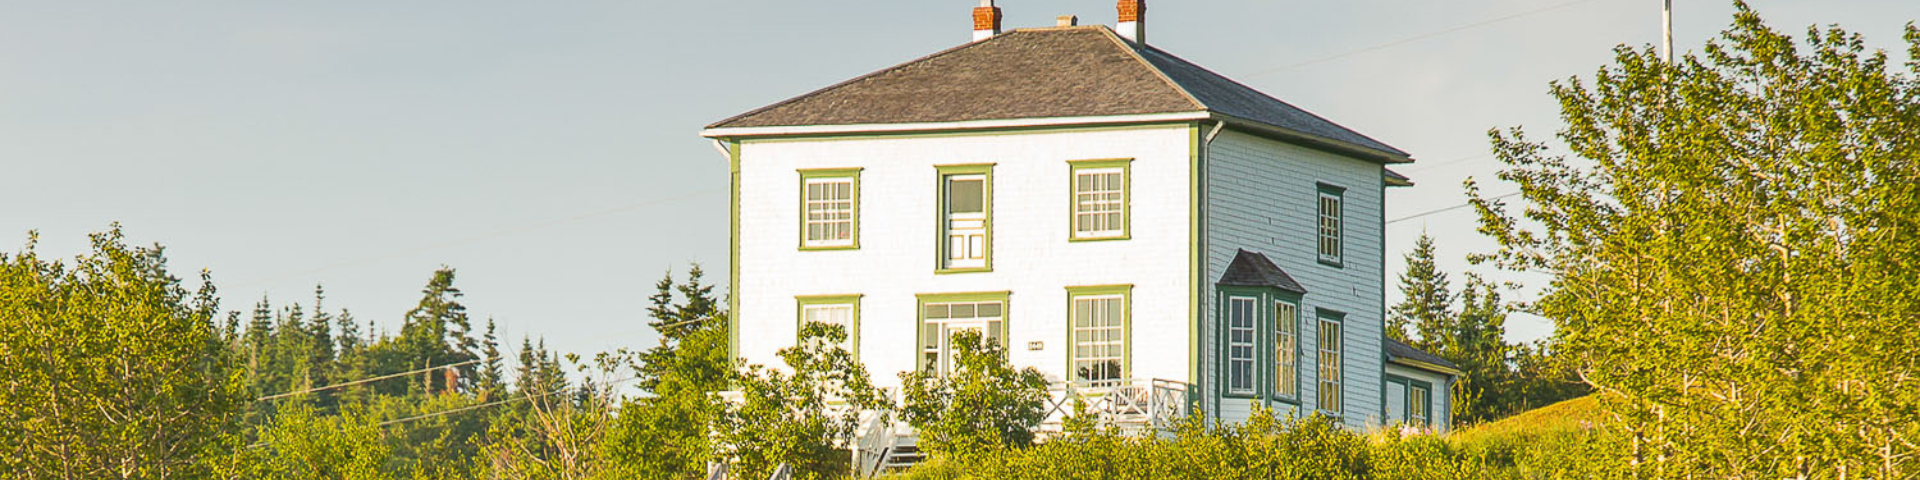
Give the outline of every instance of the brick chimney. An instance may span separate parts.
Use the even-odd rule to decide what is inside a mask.
[[[977,42],[1002,33],[1002,14],[1000,9],[994,5],[994,0],[981,0],[980,6],[973,10],[973,40]]]
[[[1147,7],[1145,0],[1118,0],[1118,22],[1116,26],[1117,33],[1122,37],[1140,44],[1146,44],[1145,21]]]

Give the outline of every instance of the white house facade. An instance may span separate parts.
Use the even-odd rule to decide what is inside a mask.
[[[848,345],[883,387],[898,386],[898,372],[946,369],[952,333],[976,329],[1007,347],[1012,364],[1040,369],[1064,389],[1140,392],[1153,408],[1241,421],[1259,404],[1285,415],[1328,414],[1357,429],[1413,420],[1439,425],[1451,366],[1427,357],[1392,364],[1384,335],[1384,189],[1409,183],[1386,166],[1411,162],[1410,155],[1145,44],[1144,3],[1122,0],[1122,29],[1071,25],[1003,32],[991,0],[975,11],[976,41],[715,123],[702,131],[729,157],[732,175],[732,352],[750,363],[779,364],[774,352],[795,344],[802,321],[841,323],[853,333]]]

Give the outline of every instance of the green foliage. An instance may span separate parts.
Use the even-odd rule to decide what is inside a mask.
[[[1008,363],[1005,348],[974,331],[954,333],[952,341],[956,364],[952,373],[942,376],[934,372],[906,372],[901,374],[904,395],[903,418],[919,432],[918,445],[937,456],[995,447],[1018,447],[1033,444],[1033,428],[1044,421],[1047,383],[1044,374],[1033,368],[1016,370]]]
[[[1588,80],[1575,78],[1553,84],[1565,124],[1558,136],[1570,158],[1516,130],[1490,133],[1498,157],[1509,166],[1499,178],[1518,184],[1528,205],[1520,214],[1474,190],[1483,230],[1504,246],[1492,259],[1504,267],[1553,274],[1556,280],[1532,310],[1557,322],[1561,354],[1573,357],[1582,376],[1601,391],[1623,440],[1616,450],[1635,476],[1721,478],[1903,478],[1920,472],[1920,392],[1911,382],[1920,365],[1920,336],[1913,331],[1920,305],[1914,266],[1920,264],[1920,134],[1920,28],[1907,27],[1908,61],[1904,71],[1839,27],[1809,29],[1801,41],[1774,30],[1742,2],[1731,27],[1700,54],[1669,65],[1648,49],[1618,48],[1615,62]]]
[[[216,325],[217,303],[208,273],[201,273],[202,287],[192,292],[167,271],[162,247],[128,247],[117,224],[110,231],[91,235],[92,251],[68,264],[40,259],[31,240],[22,254],[0,256],[0,332],[0,415],[0,478],[151,478],[204,476],[222,451],[232,447],[228,437],[240,427],[238,415],[246,394],[242,365],[229,347],[236,339]]]
[[[1433,239],[1423,233],[1412,252],[1406,255],[1407,270],[1399,276],[1404,300],[1390,310],[1387,335],[1452,361],[1464,373],[1454,381],[1449,409],[1455,425],[1472,425],[1584,394],[1588,391],[1548,355],[1552,352],[1548,342],[1531,345],[1514,345],[1505,341],[1507,309],[1495,285],[1469,272],[1465,288],[1457,297],[1461,306],[1456,312],[1447,273],[1436,267]]]
[[[1318,415],[1300,420],[1282,420],[1264,409],[1244,424],[1210,427],[1196,419],[1186,423],[1173,435],[1131,437],[1108,431],[1068,441],[1049,441],[1026,448],[996,446],[944,456],[899,475],[904,479],[1106,479],[1111,478],[1216,479],[1483,479],[1498,471],[1465,454],[1446,441],[1430,436],[1404,438],[1389,433],[1367,436],[1345,430],[1329,419]]]
[[[348,412],[337,415],[318,415],[312,407],[296,406],[285,410],[269,424],[260,427],[259,441],[239,451],[221,477],[281,480],[368,480],[393,478],[388,466],[393,453],[381,429],[361,414]]]
[[[649,311],[654,319],[649,325],[662,334],[659,345],[637,355],[637,384],[653,396],[625,401],[602,446],[615,469],[625,475],[664,478],[689,478],[704,475],[706,462],[712,457],[711,426],[718,421],[722,406],[710,393],[727,389],[733,363],[729,356],[726,313],[717,311],[718,302],[712,295],[712,287],[700,283],[703,273],[697,265],[690,270],[685,284],[676,285],[670,273],[658,283]],[[682,300],[675,303],[676,291]]]
[[[721,443],[733,458],[733,474],[742,478],[767,478],[782,462],[791,465],[795,478],[810,479],[834,478],[848,474],[849,456],[841,447],[852,441],[861,411],[889,409],[881,392],[873,386],[865,369],[841,346],[848,337],[842,326],[812,323],[802,327],[799,344],[778,352],[791,373],[755,365],[741,369],[737,383],[742,400],[726,407],[718,433]]]

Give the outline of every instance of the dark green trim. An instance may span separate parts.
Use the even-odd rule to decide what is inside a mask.
[[[1010,336],[1011,308],[1010,291],[985,292],[929,293],[916,294],[916,305],[915,342],[912,348],[912,358],[910,364],[915,372],[923,368],[920,357],[924,352],[926,317],[926,304],[931,303],[957,303],[999,301],[1002,305],[1000,337],[1007,345],[1003,345],[1010,356],[1013,342]]]
[[[860,177],[863,168],[834,168],[830,169],[799,169],[799,186],[798,249],[804,251],[856,250],[860,248],[860,227],[862,214]],[[850,178],[853,214],[851,229],[852,245],[838,246],[807,246],[807,197],[806,184],[810,179]]]
[[[730,360],[740,358],[739,337],[740,316],[741,228],[741,211],[742,203],[741,174],[742,142],[734,140],[727,142],[730,167],[730,257],[729,264],[728,317],[727,321],[728,335],[728,354]]]
[[[1344,269],[1347,241],[1347,212],[1348,208],[1344,196],[1346,188],[1323,182],[1317,182],[1314,203],[1313,237],[1315,241],[1315,257],[1319,264]],[[1321,211],[1320,198],[1323,194],[1335,196],[1339,203],[1338,251],[1334,253],[1334,258],[1330,260],[1323,255],[1320,250],[1321,234]]]
[[[1121,366],[1121,379],[1132,379],[1132,364],[1131,355],[1133,345],[1132,294],[1133,284],[1119,285],[1075,286],[1066,287],[1067,295],[1066,362],[1065,379],[1070,382],[1075,381],[1073,366],[1077,358],[1077,347],[1075,335],[1076,321],[1075,303],[1076,299],[1083,296],[1095,296],[1120,295],[1122,303],[1123,352]]]
[[[994,212],[994,179],[993,172],[995,163],[979,163],[978,164],[936,165],[936,263],[935,274],[942,274],[991,272],[993,268]],[[985,252],[983,256],[984,267],[954,268],[947,267],[948,255],[947,249],[948,245],[947,233],[950,223],[947,217],[947,177],[957,175],[984,175],[983,198],[984,229],[983,244]]]
[[[1398,384],[1403,391],[1403,401],[1402,408],[1403,416],[1409,416],[1414,403],[1412,395],[1414,389],[1420,389],[1426,391],[1427,401],[1425,407],[1427,412],[1420,426],[1431,426],[1435,424],[1435,402],[1433,384],[1430,382],[1392,374],[1383,373],[1383,377],[1381,397],[1381,417],[1388,422],[1396,420],[1391,417],[1386,410],[1388,394],[1388,388],[1393,384]]]
[[[1277,393],[1278,382],[1274,379],[1277,359],[1274,353],[1274,336],[1277,329],[1276,304],[1285,302],[1295,308],[1295,390],[1301,385],[1303,345],[1300,326],[1302,295],[1269,287],[1217,286],[1216,312],[1219,326],[1216,331],[1217,366],[1222,376],[1219,392],[1223,398],[1258,400],[1269,408],[1274,404],[1285,404],[1297,407],[1303,403],[1297,390],[1292,398]],[[1253,314],[1255,334],[1254,343],[1255,381],[1253,393],[1234,393],[1229,390],[1229,384],[1225,377],[1230,371],[1227,356],[1231,300],[1235,298],[1253,299],[1255,305]]]
[[[796,296],[796,345],[800,339],[799,333],[805,325],[805,307],[812,305],[834,305],[849,304],[852,308],[850,324],[846,333],[852,349],[850,353],[857,362],[860,356],[861,302],[863,295],[859,294],[849,295],[824,295]]]
[[[1068,242],[1093,242],[1129,240],[1131,232],[1131,199],[1132,187],[1130,166],[1134,158],[1112,159],[1069,160],[1068,233]],[[1080,237],[1077,228],[1078,203],[1077,198],[1077,177],[1080,171],[1086,169],[1102,169],[1105,168],[1119,168],[1122,178],[1122,204],[1120,233],[1118,235],[1099,237]]]
[[[1250,287],[1218,286],[1216,290],[1216,308],[1217,312],[1216,345],[1217,356],[1215,364],[1220,376],[1218,392],[1222,398],[1243,399],[1262,399],[1268,396],[1260,393],[1271,389],[1267,387],[1268,367],[1260,339],[1267,334],[1260,319],[1267,310],[1262,305],[1268,301],[1265,289]],[[1232,392],[1232,384],[1228,377],[1231,373],[1229,351],[1231,347],[1231,306],[1234,299],[1249,299],[1254,305],[1253,362],[1254,366],[1252,391],[1245,393]]]

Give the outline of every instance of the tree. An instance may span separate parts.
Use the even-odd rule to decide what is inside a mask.
[[[160,478],[205,476],[228,446],[226,439],[239,428],[237,412],[247,399],[243,364],[229,347],[239,341],[226,335],[215,322],[218,308],[210,273],[202,272],[200,288],[191,292],[167,270],[163,247],[130,247],[117,223],[110,231],[90,235],[92,250],[69,264],[41,259],[34,250],[38,235],[32,235],[23,254],[0,256],[0,332],[0,416],[0,478]]]
[[[337,415],[317,415],[312,407],[297,406],[284,411],[270,423],[259,428],[259,442],[239,450],[222,476],[228,478],[287,480],[373,480],[395,478],[386,468],[392,452],[383,439],[383,432],[357,412],[347,412]]]
[[[1436,340],[1415,332],[1441,332],[1450,330],[1454,315],[1452,305],[1453,299],[1447,274],[1436,266],[1433,238],[1423,232],[1416,243],[1415,249],[1405,256],[1406,269],[1399,277],[1400,289],[1404,299],[1390,310],[1387,333],[1392,338],[1417,346],[1428,347]]]
[[[1017,370],[1008,363],[1005,348],[973,331],[962,331],[954,334],[952,341],[957,366],[947,375],[926,371],[906,372],[901,374],[904,396],[903,418],[919,432],[920,446],[937,455],[951,455],[998,447],[1023,447],[1033,444],[1033,430],[1045,419],[1048,381],[1041,372],[1031,367]]]
[[[848,335],[842,326],[811,323],[802,327],[798,345],[777,352],[792,373],[756,366],[740,369],[737,383],[743,400],[724,409],[719,436],[734,460],[734,475],[743,478],[768,477],[781,462],[792,466],[795,477],[805,479],[844,478],[849,463],[841,448],[851,443],[863,411],[890,411],[881,392],[873,386],[864,367],[842,347]]]
[[[1503,246],[1491,259],[1506,268],[1552,274],[1552,287],[1528,308],[1556,322],[1563,355],[1572,355],[1583,378],[1602,393],[1632,441],[1617,459],[1647,476],[1736,478],[1791,477],[1901,478],[1920,472],[1920,392],[1911,382],[1920,371],[1920,336],[1913,331],[1920,308],[1920,241],[1920,134],[1920,27],[1907,26],[1907,69],[1895,70],[1882,51],[1867,52],[1860,37],[1836,27],[1810,28],[1801,42],[1772,29],[1747,5],[1739,2],[1732,26],[1700,54],[1665,63],[1650,49],[1619,47],[1614,62],[1591,78],[1554,82],[1552,92],[1562,106],[1561,150],[1528,138],[1520,128],[1489,132],[1496,154],[1508,167],[1499,178],[1519,185],[1527,205],[1518,215],[1468,182],[1485,231]]]
[[[636,356],[636,385],[651,396],[625,401],[604,446],[618,471],[630,476],[693,477],[702,475],[715,447],[710,443],[711,429],[722,409],[713,393],[727,389],[733,365],[728,348],[727,313],[716,310],[719,303],[711,296],[712,287],[700,284],[703,273],[697,265],[690,269],[686,283],[676,285],[670,271],[656,286],[649,311],[653,319],[648,325],[660,334],[659,344]]]

